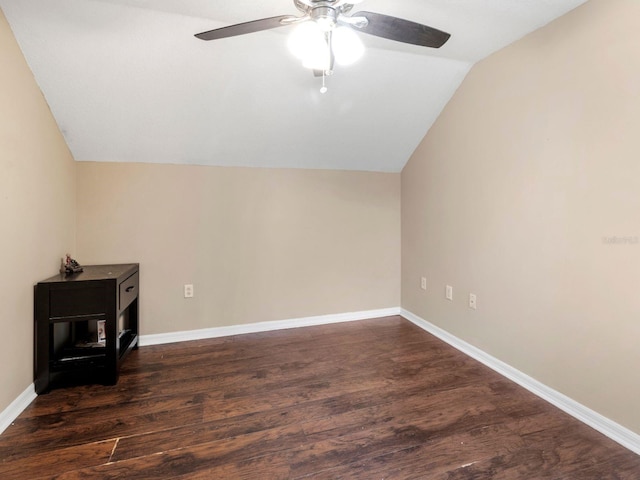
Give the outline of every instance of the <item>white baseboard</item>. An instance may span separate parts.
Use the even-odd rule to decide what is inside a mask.
[[[12,423],[31,403],[37,396],[35,392],[34,384],[31,384],[6,408],[0,413],[0,434],[9,427]]]
[[[572,416],[640,456],[640,435],[639,435],[542,383],[453,335],[437,326],[421,318],[409,311],[402,309],[401,315],[419,327],[432,334],[462,352],[480,362]]]
[[[400,315],[400,307],[346,313],[325,315],[255,323],[175,332],[156,334],[140,335],[139,346],[146,346],[177,342],[221,337],[242,334],[319,325],[352,321],[396,315]]]

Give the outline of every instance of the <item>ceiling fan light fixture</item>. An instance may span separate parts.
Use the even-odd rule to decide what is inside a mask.
[[[324,42],[324,34],[314,22],[304,22],[297,25],[288,37],[287,44],[290,52],[296,57],[300,59],[304,59],[308,51],[314,49],[320,42]]]
[[[287,42],[290,52],[302,61],[304,67],[316,70],[325,70],[330,68],[330,53],[328,44],[326,39],[326,35],[315,22],[305,22],[296,26],[296,27],[289,37]]]
[[[332,47],[335,57],[335,61],[339,64],[344,66],[352,64],[358,60],[363,56],[365,48],[359,36],[350,28],[345,26],[342,26],[335,29],[332,33]]]
[[[306,68],[323,71],[329,70],[331,61],[329,49],[327,45],[325,44],[324,48],[315,48],[309,51],[303,60],[302,65]]]
[[[302,61],[302,66],[315,70],[326,70],[330,68],[331,62],[331,55],[326,35],[315,22],[305,22],[296,26],[287,41],[287,45],[291,53]]]

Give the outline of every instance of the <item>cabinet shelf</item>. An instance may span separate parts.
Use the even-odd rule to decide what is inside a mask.
[[[61,274],[38,283],[35,288],[35,346],[34,371],[36,394],[46,393],[55,386],[77,383],[93,383],[116,384],[120,365],[133,348],[137,348],[138,334],[139,264],[134,264],[85,266],[83,272],[70,275]]]
[[[88,315],[82,315],[63,317],[53,317],[49,318],[49,323],[57,323],[80,322],[105,320],[104,314],[92,314]]]
[[[88,354],[84,352],[78,352],[77,356],[69,352],[59,358],[53,360],[50,364],[50,370],[56,372],[84,368],[105,367],[106,349],[94,349],[102,351],[97,351],[93,354]]]

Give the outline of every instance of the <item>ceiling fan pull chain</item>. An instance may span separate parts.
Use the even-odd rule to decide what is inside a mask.
[[[329,60],[328,63],[328,68],[324,68],[322,71],[322,86],[320,92],[323,94],[327,92],[327,88],[325,82],[327,74],[331,73],[333,66],[332,38],[332,31],[328,31],[324,33],[326,43],[327,55]]]

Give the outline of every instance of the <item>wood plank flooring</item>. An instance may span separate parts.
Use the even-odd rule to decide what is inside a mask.
[[[125,362],[118,385],[111,387],[97,385],[55,390],[37,398],[0,437],[0,479],[14,479],[193,479],[387,479],[640,479],[639,457],[399,317],[387,318],[139,348]]]

